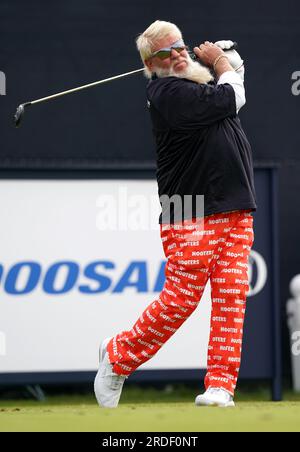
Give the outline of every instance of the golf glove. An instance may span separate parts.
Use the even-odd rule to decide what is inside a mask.
[[[236,72],[241,78],[243,82],[244,80],[244,73],[245,71],[243,61],[238,52],[234,50],[229,50],[225,52],[228,59],[228,60],[231,65]],[[233,45],[233,41],[229,40],[221,40],[214,43],[223,50],[231,48]]]

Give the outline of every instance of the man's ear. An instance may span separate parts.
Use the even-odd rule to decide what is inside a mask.
[[[146,65],[150,72],[152,72],[153,67],[153,63],[152,63],[151,59],[148,59],[144,61],[145,65]]]

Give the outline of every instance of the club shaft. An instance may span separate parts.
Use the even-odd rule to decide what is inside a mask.
[[[105,79],[91,83],[75,88],[62,92],[32,101],[31,100],[30,105],[32,105],[50,100],[68,94],[75,92],[95,86],[114,80],[128,76],[137,73],[144,71],[144,67],[140,69],[129,72],[115,76]]]
[[[128,76],[137,73],[144,71],[144,68],[143,68],[135,70],[105,79],[91,83],[78,87],[65,91],[41,98],[27,103],[27,105],[32,105],[44,102],[53,99],[69,94],[76,92],[95,86],[108,82]],[[224,49],[224,51],[232,50],[233,49],[237,48],[237,44],[235,41],[231,49]]]

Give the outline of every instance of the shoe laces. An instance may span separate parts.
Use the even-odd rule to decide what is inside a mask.
[[[228,393],[224,390],[221,388],[209,388],[207,392],[212,395],[217,395],[221,393],[225,395],[226,393],[226,396],[231,397],[229,393]]]
[[[113,373],[111,375],[111,379],[110,386],[112,390],[117,390],[121,388],[124,382],[127,377]]]
[[[209,388],[207,391],[208,393],[213,394],[220,392],[220,388]]]

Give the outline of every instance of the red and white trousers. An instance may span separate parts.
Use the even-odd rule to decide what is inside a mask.
[[[161,237],[167,262],[165,272],[166,278],[162,292],[143,312],[130,331],[125,331],[115,336],[108,344],[109,359],[115,373],[128,376],[145,362],[155,355],[158,351],[192,313],[200,301],[208,279],[211,283],[212,312],[205,387],[220,387],[234,395],[240,366],[242,346],[243,330],[247,293],[249,289],[248,276],[248,259],[254,237],[253,230],[253,217],[248,210],[237,211],[206,216],[202,219],[186,220],[181,224],[161,225]]]

